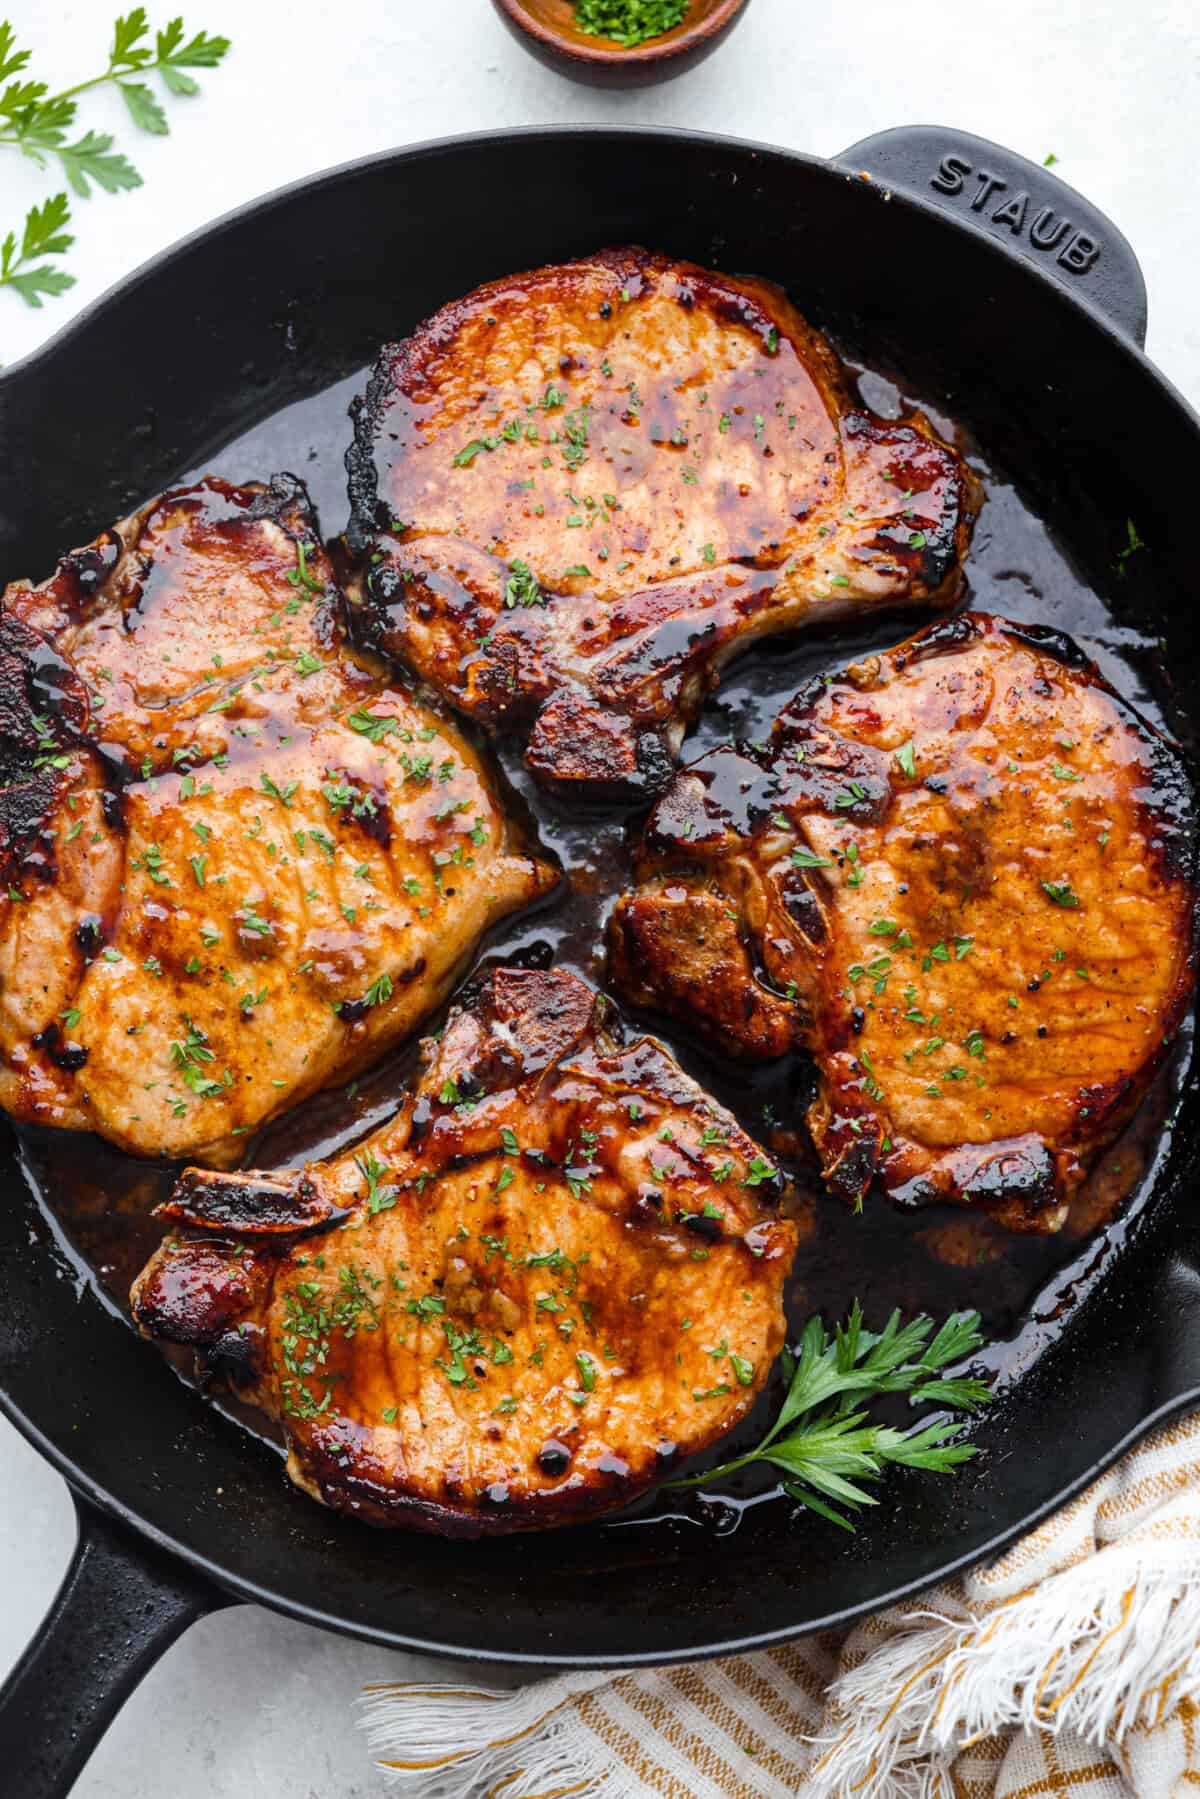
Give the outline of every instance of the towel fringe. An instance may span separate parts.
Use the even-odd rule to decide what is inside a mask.
[[[1200,1693],[1200,1644],[1196,1638],[1200,1603],[1200,1546],[1182,1541],[1116,1546],[1054,1576],[987,1617],[953,1620],[929,1611],[910,1614],[905,1630],[837,1680],[829,1693],[833,1728],[812,1742],[816,1753],[803,1790],[810,1799],[939,1799],[957,1756],[970,1742],[1011,1728],[1053,1734],[1066,1730],[1097,1746],[1119,1745],[1136,1724],[1157,1722],[1169,1692],[1171,1707]]]
[[[1138,1723],[1154,1723],[1184,1700],[1200,1698],[1200,1544],[1163,1539],[1107,1548],[983,1616],[952,1618],[927,1608],[905,1615],[903,1627],[831,1687],[822,1736],[791,1735],[798,1796],[823,1799],[942,1799],[953,1790],[949,1772],[964,1746],[1014,1726],[1033,1733],[1068,1731],[1098,1746],[1117,1746]],[[605,1789],[616,1798],[648,1791],[605,1740],[603,1696],[592,1706],[602,1728],[594,1728],[580,1709],[585,1696],[623,1680],[654,1693],[666,1672],[566,1674],[513,1692],[415,1683],[373,1689],[362,1701],[362,1721],[381,1770],[412,1799],[587,1799]]]
[[[359,1702],[370,1749],[386,1777],[415,1799],[568,1799],[588,1799],[607,1779],[612,1765],[603,1744],[587,1729],[572,1701],[621,1677],[619,1672],[564,1675],[511,1691],[414,1682],[374,1688]]]

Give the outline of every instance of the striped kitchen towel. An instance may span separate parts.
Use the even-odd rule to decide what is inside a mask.
[[[363,1718],[378,1765],[408,1799],[766,1799],[1006,1799],[1175,1799],[1200,1790],[1200,1414],[1162,1428],[1064,1510],[991,1564],[837,1635],[823,1635],[745,1657],[645,1672],[563,1675],[511,1692],[426,1683],[380,1685],[364,1695]]]

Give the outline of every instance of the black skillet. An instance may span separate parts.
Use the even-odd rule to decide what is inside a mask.
[[[299,184],[231,216],[148,265],[0,381],[0,578],[47,573],[55,558],[264,419],[368,363],[377,345],[483,279],[630,240],[783,282],[812,320],[903,369],[913,388],[967,419],[988,456],[1017,474],[1030,507],[1059,537],[1080,581],[1110,595],[1117,621],[1170,641],[1157,696],[1186,740],[1200,682],[1189,493],[1200,484],[1200,422],[1141,354],[1146,312],[1141,271],[1118,231],[1053,174],[955,130],[915,128],[881,134],[830,164],[748,144],[680,133],[590,129],[493,134],[380,156]],[[1200,1228],[1190,1197],[1200,1132],[1190,1087],[1156,1171],[1153,1200],[1079,1278],[1058,1330],[976,1433],[985,1455],[956,1481],[898,1481],[857,1538],[789,1520],[773,1503],[718,1540],[697,1526],[584,1529],[486,1545],[380,1535],[326,1513],[287,1487],[274,1454],[196,1395],[100,1301],[27,1186],[14,1139],[0,1141],[0,1404],[70,1483],[79,1510],[80,1546],[49,1618],[0,1697],[0,1786],[27,1799],[65,1793],[115,1709],[154,1658],[200,1613],[242,1599],[384,1644],[533,1665],[658,1663],[761,1645],[854,1618],[988,1553],[1064,1500],[1150,1425],[1200,1394]],[[1130,517],[1149,548],[1113,573]]]

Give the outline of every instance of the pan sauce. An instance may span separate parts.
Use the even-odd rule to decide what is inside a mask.
[[[824,1194],[803,1128],[797,1128],[813,1078],[801,1057],[756,1070],[730,1067],[675,1028],[623,1008],[630,1031],[653,1029],[687,1068],[779,1155],[796,1179],[801,1246],[789,1292],[789,1319],[796,1328],[816,1309],[832,1321],[858,1296],[869,1324],[879,1324],[895,1305],[907,1312],[978,1308],[995,1345],[986,1359],[1006,1383],[1025,1370],[1097,1282],[1137,1225],[1152,1189],[1191,1054],[1191,1022],[1134,1121],[1096,1168],[1059,1237],[1013,1237],[985,1218],[944,1207],[905,1217],[876,1198],[859,1218]],[[968,560],[967,604],[1072,634],[1114,685],[1156,723],[1169,726],[1149,684],[1158,641],[1116,621],[1004,474],[989,467],[960,428],[921,396],[901,392],[887,376],[846,359],[866,403],[886,417],[914,403],[968,456],[988,493]],[[561,860],[568,879],[549,903],[503,924],[483,943],[480,959],[558,962],[602,983],[603,921],[615,895],[625,886],[641,814],[564,804],[534,787],[512,742],[498,746],[503,771],[535,819],[543,846]],[[173,1168],[134,1161],[93,1136],[22,1132],[27,1178],[64,1233],[82,1274],[126,1318],[128,1288],[163,1233],[148,1215],[173,1185]],[[684,746],[684,762],[730,737],[762,738],[779,710],[806,678],[901,639],[922,620],[896,614],[859,633],[847,628],[759,645],[731,667]],[[338,532],[347,514],[342,456],[350,436],[345,407],[365,383],[365,371],[272,415],[184,478],[211,472],[237,480],[289,469],[306,481],[327,534]],[[339,1152],[389,1115],[414,1059],[411,1045],[349,1087],[320,1095],[247,1142],[246,1165],[287,1166]],[[730,1528],[743,1502],[666,1501],[645,1500],[616,1523],[684,1517]],[[756,1439],[778,1396],[769,1392],[751,1419],[709,1458],[724,1459]],[[264,1420],[223,1399],[222,1407],[259,1435]]]

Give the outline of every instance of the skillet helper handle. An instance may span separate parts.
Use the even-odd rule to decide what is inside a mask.
[[[847,172],[946,211],[958,221],[997,241],[1011,254],[1034,264],[1066,289],[1090,302],[1121,332],[1141,348],[1146,335],[1147,301],[1144,277],[1131,245],[1117,227],[1096,207],[1049,169],[987,140],[953,129],[922,125],[894,128],[860,141],[833,160]]]
[[[182,1564],[75,1496],[79,1535],[72,1561],[39,1631],[0,1691],[0,1789],[26,1799],[66,1799],[83,1767],[124,1700],[156,1660],[195,1618],[230,1602]]]

